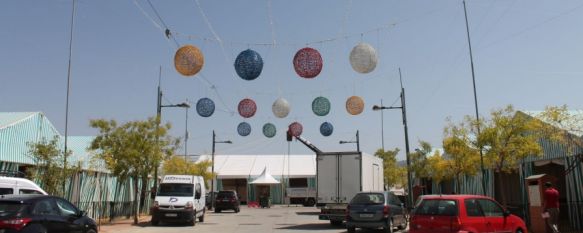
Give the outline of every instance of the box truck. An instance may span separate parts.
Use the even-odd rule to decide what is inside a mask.
[[[340,225],[344,221],[346,208],[351,199],[359,192],[366,191],[381,191],[384,189],[383,168],[383,162],[381,158],[357,151],[337,152],[323,152],[308,141],[297,135],[297,139],[316,153],[317,172],[316,173],[317,188],[316,197],[316,206],[321,210],[319,216],[319,220],[329,220],[332,225]]]

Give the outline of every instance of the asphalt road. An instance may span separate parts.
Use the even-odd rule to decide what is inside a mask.
[[[289,207],[285,206],[274,206],[268,209],[241,207],[241,212],[237,213],[230,211],[224,211],[221,213],[207,212],[204,223],[197,222],[196,226],[190,226],[175,224],[166,224],[162,223],[158,226],[152,226],[148,223],[149,218],[145,220],[136,226],[116,226],[104,227],[101,232],[108,233],[152,233],[156,232],[173,233],[196,231],[198,233],[221,233],[242,232],[240,233],[273,232],[281,233],[290,232],[297,233],[318,231],[319,232],[346,232],[345,226],[334,227],[327,221],[318,220],[319,209],[312,207]],[[379,230],[371,231],[358,229],[357,232],[382,232]]]

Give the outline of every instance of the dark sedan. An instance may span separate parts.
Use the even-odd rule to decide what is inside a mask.
[[[223,210],[234,210],[237,214],[240,210],[240,201],[236,191],[219,191],[217,194],[215,201],[215,212],[219,213]]]
[[[355,228],[382,228],[384,232],[392,233],[395,227],[401,229],[405,229],[407,225],[404,208],[402,202],[392,192],[362,192],[355,195],[355,196],[350,202],[346,211],[346,226],[348,232],[355,232]]]
[[[0,197],[0,233],[44,232],[49,233],[53,232],[66,233],[72,232],[79,233],[97,233],[97,227],[94,220],[86,216],[85,212],[80,210],[68,201],[60,197],[44,195],[4,195]]]

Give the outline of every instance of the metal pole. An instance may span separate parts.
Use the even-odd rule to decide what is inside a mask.
[[[469,28],[467,13],[465,0],[463,2],[465,18],[467,35],[469,50],[472,77],[473,85],[474,96],[475,108],[476,117],[477,125],[476,123],[477,133],[479,136],[480,132],[480,121],[479,117],[478,104],[476,88],[475,75],[473,59]],[[480,146],[479,150],[480,156],[480,161],[482,177],[482,181],[483,195],[486,195],[485,171],[484,167],[482,147]]]
[[[359,130],[357,130],[356,137],[357,151],[360,152],[359,137]]]
[[[162,68],[160,65],[159,72],[159,82],[157,92],[157,113],[156,124],[157,122],[156,129],[156,146],[159,146],[159,138],[158,134],[159,130],[159,126],[161,121],[161,102],[162,98],[161,83],[161,78]],[[158,169],[159,165],[157,160],[153,162],[155,162],[154,175],[154,190],[157,191],[158,181]]]
[[[73,36],[74,20],[75,13],[76,7],[76,1],[74,0],[71,2],[73,3],[72,10],[71,20],[69,48],[68,70],[67,75],[67,88],[66,93],[65,120],[65,124],[64,147],[64,154],[63,173],[66,173],[67,169],[67,156],[68,128],[69,103],[70,89],[71,66]],[[66,197],[66,182],[63,182],[63,196]]]
[[[189,107],[186,107],[185,109],[186,113],[185,126],[185,140],[184,153],[185,153],[184,157],[186,165],[188,165],[187,157],[188,155],[187,150],[188,134],[188,113]],[[185,103],[188,103],[188,99],[187,98]]]
[[[214,172],[215,162],[214,164],[215,146],[215,141],[216,135],[214,130],[213,129],[212,144],[211,163],[212,163],[211,172],[212,177],[211,182],[211,209],[214,209],[215,204],[214,189],[214,181],[216,177],[215,178]]]
[[[399,67],[399,74],[401,85],[401,105],[404,129],[405,136],[406,150],[407,173],[408,183],[408,208],[411,209],[412,207],[412,203],[413,199],[412,194],[412,184],[413,178],[411,173],[410,162],[410,152],[408,136],[408,130],[406,112],[405,90],[403,87],[402,82],[401,70]]]
[[[385,150],[384,145],[384,119],[383,110],[385,109],[381,109],[381,134],[382,146],[383,154]],[[385,106],[383,104],[383,100],[381,98],[381,106]]]

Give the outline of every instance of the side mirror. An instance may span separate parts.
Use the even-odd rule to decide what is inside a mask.
[[[195,195],[195,199],[200,199],[201,197],[201,193],[196,193]]]
[[[507,217],[511,215],[510,211],[509,210],[505,210],[503,214],[504,217]]]

